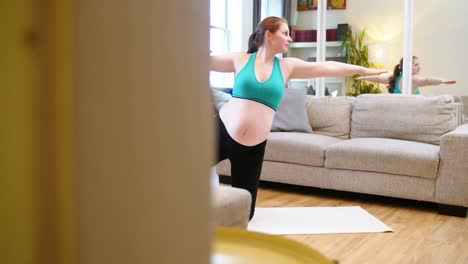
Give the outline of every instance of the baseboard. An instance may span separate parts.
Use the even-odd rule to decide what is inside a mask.
[[[355,193],[346,191],[341,191],[304,186],[264,181],[260,181],[260,187],[269,187],[296,192],[307,193],[314,193],[314,195],[324,195],[332,197],[339,195],[341,199],[365,199],[385,203],[392,203],[401,206],[410,204],[417,205],[419,208],[434,211],[435,209],[435,205],[437,205],[437,210],[439,214],[466,218],[468,210],[467,207],[450,205],[431,203],[433,202],[424,202],[399,198],[375,195],[359,193]],[[231,185],[232,181],[231,176],[219,175],[220,183]]]
[[[466,207],[460,206],[448,205],[442,204],[438,204],[438,213],[441,214],[450,216],[454,216],[466,218],[467,216],[467,211],[468,211]]]

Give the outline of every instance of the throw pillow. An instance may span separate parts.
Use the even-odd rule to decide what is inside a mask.
[[[223,105],[229,101],[232,96],[229,94],[225,92],[219,90],[215,88],[211,88],[213,98],[213,102],[217,111],[219,112],[219,111]]]
[[[275,115],[271,131],[279,132],[284,131],[288,131],[303,132],[312,133],[312,129],[310,124],[308,115],[306,107],[307,107],[307,90],[302,88],[286,88],[285,91],[284,97]]]

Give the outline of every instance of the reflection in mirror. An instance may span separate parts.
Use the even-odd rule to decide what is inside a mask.
[[[381,0],[377,1],[367,0],[354,0],[346,2],[344,9],[327,9],[326,15],[325,28],[327,29],[326,36],[326,49],[325,54],[326,60],[334,60],[348,62],[349,54],[341,45],[341,38],[347,30],[343,28],[349,27],[355,35],[360,35],[365,29],[364,45],[370,45],[377,44],[385,46],[385,60],[381,61],[376,61],[378,68],[386,69],[390,72],[394,65],[398,63],[403,54],[403,33],[404,11],[404,0],[395,1],[393,0]],[[292,0],[291,17],[291,24],[296,30],[296,41],[289,50],[288,55],[306,60],[314,61],[316,56],[316,41],[317,19],[317,10],[297,11],[298,4],[298,0]],[[325,86],[330,92],[337,91],[337,95],[345,95],[351,93],[351,87],[355,81],[350,78],[326,78],[325,82]],[[386,84],[374,84],[376,91],[387,92]],[[366,82],[362,87],[366,90],[371,84]]]

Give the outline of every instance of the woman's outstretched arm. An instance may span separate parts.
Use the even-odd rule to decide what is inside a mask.
[[[376,75],[387,72],[386,70],[381,70],[373,69],[355,65],[332,61],[318,62],[308,62],[295,58],[287,58],[283,60],[286,67],[290,71],[289,79],[297,78],[298,79],[304,79],[320,77],[343,77],[352,76],[357,74],[362,75]]]
[[[210,71],[223,72],[235,72],[235,66],[236,60],[240,55],[240,53],[227,53],[229,54],[218,55],[214,55],[210,56]]]
[[[419,87],[432,85],[449,84],[453,84],[457,82],[454,80],[450,80],[441,78],[431,77],[413,76],[413,87]],[[385,75],[377,75],[375,76],[362,76],[355,79],[359,80],[363,80],[377,83],[388,84],[391,76]]]
[[[389,82],[391,75],[376,75],[372,76],[362,76],[355,79],[359,80],[363,80],[371,82],[385,84],[389,84]]]
[[[433,85],[448,84],[455,84],[456,82],[455,80],[445,79],[446,78],[431,77],[427,77],[419,76],[415,75],[414,77],[413,75],[413,86],[420,87]]]

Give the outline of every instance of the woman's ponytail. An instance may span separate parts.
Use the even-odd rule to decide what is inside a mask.
[[[389,93],[393,93],[393,90],[395,90],[395,87],[396,81],[401,74],[401,64],[397,64],[393,70],[393,74],[390,78],[390,80],[387,87]]]
[[[389,93],[393,93],[395,88],[396,82],[396,81],[401,74],[402,76],[403,68],[403,58],[401,58],[399,64],[395,65],[393,73],[389,80],[389,85],[387,86]],[[412,56],[412,60],[416,59],[419,57],[415,56]]]
[[[402,73],[403,63],[403,59],[402,57],[399,64],[395,65],[393,72],[393,74],[390,78],[389,81],[389,85],[387,86],[389,93],[393,93],[395,88],[396,82],[398,78]]]
[[[259,46],[263,43],[263,34],[260,34],[258,28],[257,31],[254,32],[250,35],[248,43],[248,49],[247,53],[253,53],[257,51],[258,51]]]

